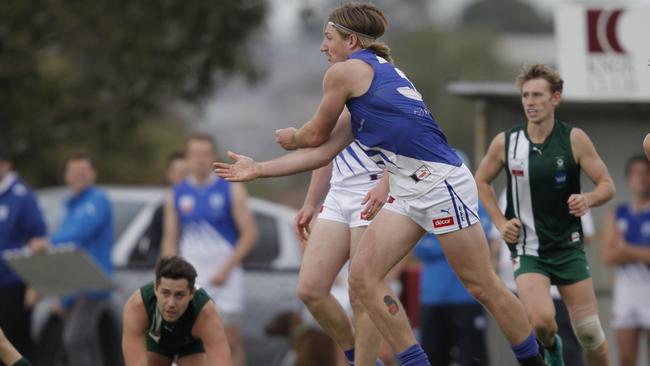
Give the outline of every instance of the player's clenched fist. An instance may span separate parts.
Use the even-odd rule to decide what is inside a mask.
[[[294,150],[298,148],[295,139],[295,135],[298,130],[293,127],[287,128],[279,129],[275,131],[276,142],[280,145],[286,150]]]
[[[517,243],[518,241],[520,230],[522,225],[519,219],[514,218],[507,221],[498,227],[499,230],[503,239],[506,243],[513,244]]]

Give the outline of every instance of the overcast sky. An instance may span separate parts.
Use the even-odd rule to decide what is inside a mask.
[[[258,157],[273,157],[284,152],[275,144],[273,132],[277,128],[300,125],[310,118],[321,97],[321,78],[328,65],[318,50],[318,35],[305,33],[304,28],[300,27],[299,10],[308,3],[325,12],[338,4],[341,0],[270,0],[271,7],[263,35],[255,47],[258,61],[267,72],[267,78],[259,84],[250,86],[238,79],[232,80],[221,88],[199,114],[196,128],[214,133],[223,149],[231,149]],[[430,19],[439,24],[453,25],[466,6],[475,0],[429,0]],[[555,6],[569,0],[525,0],[550,18]],[[581,2],[597,5],[608,4],[624,5],[639,4],[650,4],[650,0],[614,0],[607,2],[596,0],[586,0]],[[380,6],[390,4],[390,0],[375,0]],[[394,0],[396,5],[392,6],[390,17],[399,5],[398,0]]]

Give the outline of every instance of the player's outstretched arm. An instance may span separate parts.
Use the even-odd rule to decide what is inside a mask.
[[[214,302],[208,301],[203,307],[192,329],[192,334],[194,338],[201,339],[208,359],[208,366],[231,365],[231,360],[230,351],[221,319],[216,309]]]
[[[645,153],[648,159],[650,160],[650,133],[648,133],[645,138],[643,144]]]
[[[126,366],[147,366],[147,356],[145,332],[146,332],[148,320],[142,297],[139,290],[136,290],[127,301],[123,309],[123,323],[122,346],[125,363]]]
[[[585,132],[577,127],[571,130],[570,138],[572,147],[576,161],[596,186],[591,192],[580,194],[574,194],[570,196],[568,202],[570,213],[579,217],[585,214],[590,207],[594,207],[602,205],[614,196],[615,192],[615,186],[606,166],[598,154],[593,144]]]
[[[239,182],[250,181],[259,178],[285,176],[320,168],[328,163],[344,148],[354,140],[351,129],[349,114],[344,112],[327,142],[316,148],[310,148],[300,149],[273,160],[262,162],[257,162],[246,156],[228,152],[229,157],[235,161],[233,164],[218,162],[213,163],[215,173],[228,181]]]

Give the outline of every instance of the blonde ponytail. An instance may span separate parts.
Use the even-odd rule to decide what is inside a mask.
[[[390,63],[394,63],[389,46],[386,43],[378,41],[374,41],[363,48],[373,51],[379,56],[385,59]]]

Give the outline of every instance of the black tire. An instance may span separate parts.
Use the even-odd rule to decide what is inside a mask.
[[[35,344],[33,360],[32,360],[35,366],[63,366],[67,365],[67,361],[65,351],[63,345],[63,322],[62,318],[56,315],[51,315],[48,319],[41,333],[36,340]]]
[[[98,328],[103,360],[104,358],[104,365],[124,366],[121,347],[121,332],[115,317],[108,311],[101,316],[99,323],[99,330]]]

